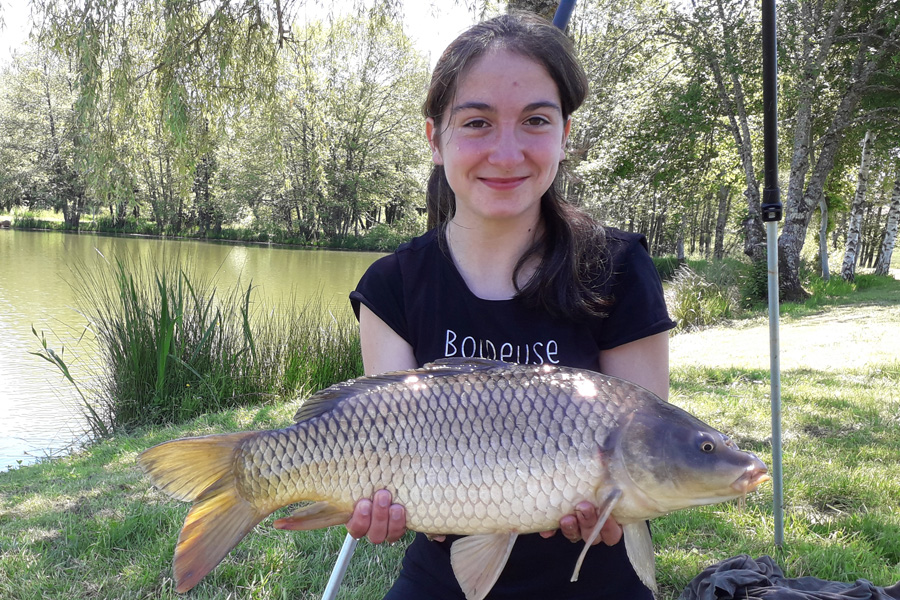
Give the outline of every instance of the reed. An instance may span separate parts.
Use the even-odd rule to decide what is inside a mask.
[[[358,375],[362,372],[358,336],[352,316],[325,311],[320,300],[299,304],[293,296],[276,303],[261,299],[252,283],[221,290],[213,279],[199,275],[190,266],[173,262],[155,265],[120,259],[107,270],[77,268],[75,284],[79,305],[94,333],[100,358],[91,395],[94,415],[102,415],[109,430],[132,429],[140,426],[182,422],[197,416],[233,407],[278,401],[304,395]]]

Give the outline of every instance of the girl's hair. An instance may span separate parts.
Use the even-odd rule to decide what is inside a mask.
[[[544,235],[520,257],[513,274],[513,281],[518,295],[530,304],[542,306],[552,314],[578,318],[601,315],[608,302],[596,290],[602,251],[605,238],[603,228],[586,214],[565,200],[561,188],[565,172],[561,165],[554,182],[541,198],[541,212],[544,223]],[[563,118],[567,119],[583,102],[588,92],[588,80],[574,53],[573,45],[563,32],[533,13],[513,12],[475,25],[456,38],[446,49],[435,66],[423,110],[425,117],[434,119],[435,142],[439,139],[443,117],[457,90],[459,80],[478,59],[492,49],[504,49],[531,59],[544,67],[558,87]],[[455,213],[455,197],[441,165],[434,165],[428,182],[426,196],[429,228],[441,227],[440,239],[444,240],[443,229]],[[527,260],[534,256],[540,257],[540,263],[534,275],[521,289],[516,278]]]

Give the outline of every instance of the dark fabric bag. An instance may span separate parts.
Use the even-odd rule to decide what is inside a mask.
[[[861,579],[852,584],[822,580],[813,577],[785,578],[783,572],[769,556],[763,556],[756,560],[746,555],[738,555],[707,568],[690,583],[680,595],[679,600],[824,600],[900,600],[900,583],[886,588],[877,587],[867,580]]]

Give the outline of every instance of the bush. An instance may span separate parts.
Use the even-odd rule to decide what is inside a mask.
[[[767,305],[768,301],[768,267],[766,259],[757,261],[752,261],[743,265],[738,276],[738,286],[740,297],[741,306],[745,308],[749,308],[761,305]]]
[[[713,325],[732,317],[734,312],[732,295],[729,288],[717,285],[709,281],[686,265],[682,265],[676,272],[669,287],[668,308],[677,325],[676,331],[683,331]]]

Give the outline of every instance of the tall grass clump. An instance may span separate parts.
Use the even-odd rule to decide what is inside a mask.
[[[652,260],[660,277],[664,281],[669,281],[673,278],[679,267],[682,263],[676,256],[669,255],[669,256],[652,257]]]
[[[362,370],[357,332],[351,316],[324,314],[316,302],[299,306],[290,298],[275,308],[259,300],[252,284],[237,284],[222,294],[213,280],[199,276],[189,268],[173,263],[161,266],[119,261],[107,271],[78,269],[76,289],[79,302],[95,336],[100,360],[93,394],[111,430],[145,425],[182,422],[194,417],[232,407],[291,398],[361,374]]]
[[[676,272],[671,281],[668,291],[667,303],[670,314],[677,324],[677,331],[684,331],[717,324],[732,317],[735,311],[735,302],[731,286],[714,283],[698,273],[687,265],[682,265]]]

